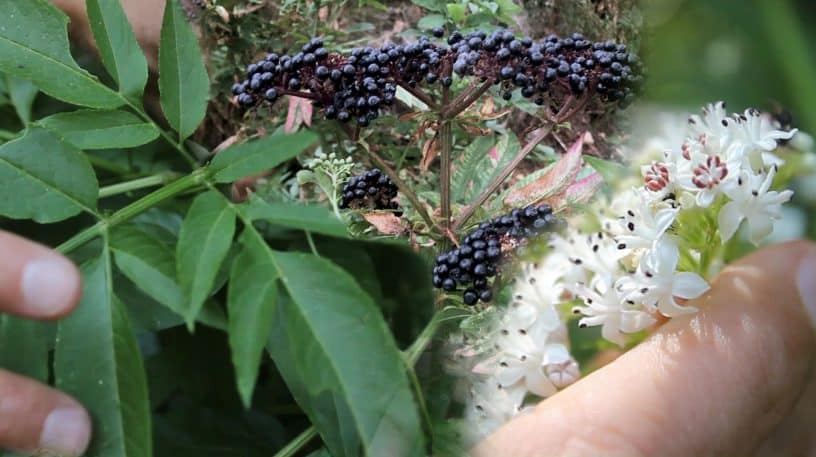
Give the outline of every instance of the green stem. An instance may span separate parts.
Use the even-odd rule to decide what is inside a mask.
[[[138,116],[158,130],[160,134],[173,148],[177,150],[182,157],[186,160],[193,169],[197,169],[200,168],[198,161],[193,158],[180,141],[176,141],[167,131],[162,128],[140,107],[134,104],[123,96],[122,98],[131,109],[135,111]]]
[[[311,251],[315,256],[320,257],[320,255],[318,251],[314,242],[313,237],[311,232],[307,230],[304,231]]]
[[[387,174],[398,188],[412,204],[417,212],[423,219],[431,230],[434,228],[434,223],[417,196],[389,165],[373,151],[367,150],[369,156],[377,165],[381,170]]]
[[[120,175],[128,175],[132,173],[132,171],[126,167],[122,166],[111,161],[91,154],[85,154],[85,155],[93,167],[99,169]]]
[[[99,191],[99,198],[104,198],[149,187],[159,186],[171,181],[179,175],[173,172],[165,172],[150,176],[103,187]]]
[[[294,456],[297,452],[314,438],[317,436],[317,431],[314,426],[310,426],[290,442],[282,449],[273,456],[276,457],[289,457]]]
[[[440,132],[440,151],[441,155],[440,174],[441,200],[441,214],[444,234],[449,235],[451,226],[451,182],[452,152],[452,123],[441,114],[439,121],[441,125]],[[447,239],[446,235],[443,239]]]
[[[93,239],[99,236],[107,230],[125,222],[160,203],[201,183],[206,177],[207,169],[198,169],[192,173],[169,184],[122,208],[94,225],[84,230],[58,246],[57,250],[64,254],[68,254]]]

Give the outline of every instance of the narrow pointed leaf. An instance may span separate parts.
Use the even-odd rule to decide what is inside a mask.
[[[87,11],[91,29],[103,63],[108,72],[118,84],[119,92],[139,104],[148,76],[146,59],[137,41],[134,33],[122,8],[119,0],[86,0]]]
[[[0,17],[0,71],[24,79],[32,81],[42,91],[56,98],[73,104],[97,108],[114,108],[122,105],[124,101],[117,93],[99,82],[97,78],[78,66],[70,54],[66,25],[69,19],[48,0],[0,0],[0,9],[3,13]]]
[[[271,261],[263,256],[263,247],[259,251],[256,246],[246,246],[233,264],[230,278],[227,301],[229,342],[236,373],[237,387],[246,408],[250,407],[252,397],[264,348],[271,332],[278,292],[277,281],[277,270]]]
[[[160,38],[159,59],[159,76],[160,104],[169,123],[178,132],[180,142],[190,136],[196,129],[204,117],[209,96],[209,80],[197,39],[178,1],[166,1]]]
[[[482,169],[489,167],[490,163],[489,151],[496,143],[496,138],[491,135],[478,137],[466,147],[460,158],[456,162],[455,169],[453,173],[451,185],[451,194],[454,201],[458,202],[462,202],[466,192],[470,187],[474,185],[474,181]]]
[[[619,178],[628,172],[625,167],[619,163],[591,156],[585,156],[584,160],[603,177],[603,180],[608,184],[614,183]]]
[[[94,214],[98,195],[98,184],[92,168],[84,154],[71,145],[64,142],[45,129],[39,128],[31,128],[20,138],[0,146],[0,195],[15,197],[0,199],[0,215],[18,219],[32,219],[41,223],[55,222],[75,215],[83,210]]]
[[[0,315],[0,368],[8,370],[42,382],[47,382],[49,361],[46,323],[31,320],[7,315]]]
[[[23,124],[27,124],[31,122],[32,107],[34,100],[39,90],[31,81],[18,78],[10,75],[6,75],[6,82],[10,99],[19,117]]]
[[[332,212],[324,207],[267,202],[257,196],[253,196],[243,206],[245,215],[253,220],[264,220],[273,225],[311,231],[311,232],[344,238],[348,238],[348,232],[345,224],[334,216]]]
[[[271,251],[267,248],[268,254],[279,270],[281,282],[289,298],[278,304],[268,349],[299,405],[304,409],[333,455],[387,455],[395,457],[424,455],[424,440],[418,413],[405,371],[405,365],[380,312],[371,299],[344,270],[327,260],[308,254]],[[256,238],[258,244],[265,243],[253,229],[246,236]]]
[[[122,226],[115,229],[111,236],[111,246],[117,266],[121,272],[137,286],[141,291],[178,314],[183,316],[185,299],[181,287],[176,283],[175,266],[175,256],[173,250],[158,239],[132,226]]]
[[[79,110],[71,112],[63,112],[52,115],[38,121],[37,124],[42,126],[62,136],[64,140],[83,150],[118,148],[130,148],[145,144],[157,138],[161,132],[151,123],[147,122],[128,112],[117,110]]]
[[[230,248],[235,230],[235,214],[223,197],[213,192],[208,192],[198,196],[190,207],[181,229],[176,251],[178,281],[187,299],[182,313],[190,327],[193,323],[205,300],[210,294],[220,267]]]
[[[317,137],[314,133],[307,131],[301,131],[290,135],[276,134],[264,137],[264,138],[228,148],[218,153],[211,163],[210,169],[216,182],[231,182],[244,177],[254,175],[276,166],[296,156],[316,141]]]
[[[115,297],[112,288],[111,259],[106,246],[101,257],[84,265],[82,269],[84,283],[82,300],[78,308],[59,324],[55,356],[55,369],[56,387],[74,397],[88,409],[94,419],[94,433],[86,457],[150,457],[152,453],[150,411],[145,370],[135,337],[121,303]]]
[[[521,206],[557,195],[573,182],[581,167],[583,143],[583,136],[577,140],[561,158],[541,176],[532,182],[512,191],[503,200],[506,205],[513,206]]]

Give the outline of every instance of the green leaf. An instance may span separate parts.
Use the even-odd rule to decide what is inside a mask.
[[[228,148],[218,153],[210,165],[210,169],[213,174],[213,179],[219,182],[231,182],[244,177],[259,173],[276,166],[294,157],[316,141],[317,137],[314,133],[303,130],[291,135],[277,134],[267,136],[261,139]]]
[[[37,222],[44,223],[59,221],[75,215],[84,210],[94,215],[98,193],[98,184],[92,168],[84,154],[72,146],[63,142],[43,128],[31,128],[26,131],[23,137],[0,146],[0,194],[14,198],[0,198],[0,215],[18,219],[32,219]]]
[[[174,253],[172,249],[153,236],[146,233],[131,225],[125,225],[116,228],[111,235],[111,245],[115,258],[116,264],[120,271],[142,291],[152,298],[178,314],[184,316],[184,308],[185,298],[181,288],[176,282],[176,270]]]
[[[466,16],[466,9],[464,5],[455,3],[449,3],[446,5],[448,16],[455,22],[460,22],[464,20]]]
[[[602,176],[604,181],[608,184],[618,182],[616,181],[628,171],[626,169],[622,164],[592,156],[586,155],[583,158],[590,166]]]
[[[446,12],[445,4],[443,0],[411,0],[412,3],[421,7],[428,10],[439,12]]]
[[[99,82],[95,77],[78,66],[70,54],[66,26],[68,18],[47,0],[0,0],[0,11],[4,11],[0,18],[0,71],[23,79],[30,80],[42,91],[56,98],[73,104],[97,108],[114,108],[122,105],[125,101],[112,90]]]
[[[147,62],[134,33],[122,8],[119,0],[86,0],[87,11],[90,25],[95,41],[103,63],[109,74],[118,82],[119,92],[141,106],[141,97],[148,78]]]
[[[253,220],[264,220],[273,225],[310,231],[310,232],[344,238],[348,238],[348,232],[345,224],[334,216],[332,212],[326,208],[317,206],[298,205],[284,203],[268,202],[254,194],[243,207],[244,213],[247,217]]]
[[[282,283],[290,298],[278,304],[274,326],[268,347],[278,368],[298,403],[304,409],[333,455],[410,456],[424,455],[424,439],[417,410],[401,356],[379,311],[369,296],[364,293],[349,274],[327,260],[308,254],[279,252],[268,250],[268,254],[279,270]],[[263,243],[255,231],[248,234],[259,238],[258,243]]]
[[[491,135],[478,137],[468,145],[457,162],[453,175],[451,185],[451,193],[453,201],[465,203],[463,199],[467,190],[472,186],[479,184],[473,182],[476,177],[482,169],[491,166],[489,152],[496,142],[496,138]]]
[[[145,371],[136,340],[122,306],[113,294],[110,253],[105,246],[101,257],[82,266],[84,286],[82,302],[70,316],[59,323],[57,342],[55,352],[55,369],[56,387],[74,397],[88,409],[94,419],[94,432],[90,446],[85,455],[89,457],[150,457],[152,452],[150,412]]]
[[[235,230],[235,214],[229,206],[228,201],[214,192],[208,192],[199,195],[193,202],[182,225],[176,250],[178,280],[187,300],[182,313],[190,329],[202,305],[211,292],[220,267],[230,248]]]
[[[139,146],[147,143],[158,137],[160,132],[152,123],[144,121],[131,113],[118,110],[76,110],[78,111],[57,113],[40,120],[36,123],[46,128],[61,136],[68,142],[83,150],[99,149],[128,148]]]
[[[160,39],[159,58],[159,76],[160,104],[169,123],[179,133],[179,143],[192,134],[204,118],[209,97],[209,80],[197,39],[179,3],[175,1],[166,1]]]
[[[24,125],[31,122],[31,113],[34,100],[39,90],[31,81],[20,79],[10,75],[6,75],[6,81],[10,98],[18,116]]]
[[[436,27],[441,27],[445,25],[447,21],[446,16],[439,14],[430,14],[421,18],[417,23],[417,27],[421,29],[432,29]]]
[[[0,367],[5,369],[42,382],[47,382],[49,362],[47,332],[44,323],[7,315],[0,315]]]
[[[246,408],[250,407],[264,348],[272,328],[278,292],[277,281],[278,274],[274,264],[263,256],[264,246],[253,246],[251,242],[245,247],[232,266],[227,299],[229,344],[232,352],[232,360],[235,367],[238,390]]]

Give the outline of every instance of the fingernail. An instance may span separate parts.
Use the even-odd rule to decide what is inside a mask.
[[[801,300],[810,318],[815,329],[816,327],[816,251],[812,250],[805,257],[800,264],[797,275],[797,285]]]
[[[60,314],[69,303],[71,298],[76,294],[79,284],[75,267],[67,260],[56,256],[29,262],[24,268],[21,281],[21,289],[26,311],[44,317],[48,317]]]
[[[76,408],[60,408],[52,411],[48,416],[44,424],[40,438],[40,449],[54,453],[62,457],[79,457],[85,452],[89,443],[91,429],[89,417],[84,410]]]

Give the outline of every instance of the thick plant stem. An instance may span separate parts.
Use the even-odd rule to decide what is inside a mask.
[[[398,175],[396,171],[388,165],[385,161],[372,151],[368,151],[369,156],[377,165],[381,170],[387,174],[398,188],[412,204],[416,210],[426,223],[431,230],[435,227],[432,219],[416,195]]]
[[[456,116],[465,110],[479,99],[493,84],[493,80],[487,80],[479,86],[472,86],[467,89],[448,106],[444,110],[442,114],[446,119],[450,119]]]
[[[440,171],[441,203],[441,212],[443,233],[447,236],[450,232],[451,224],[451,187],[452,147],[452,127],[450,121],[440,116],[440,148],[441,160]]]
[[[140,189],[162,185],[172,180],[178,176],[178,174],[171,172],[166,172],[129,181],[123,182],[100,188],[99,193],[99,198],[104,198]]]
[[[423,91],[413,87],[404,82],[400,81],[397,84],[406,91],[427,105],[431,110],[437,110],[437,105],[435,101]]]
[[[167,185],[126,206],[90,227],[80,232],[57,247],[58,252],[67,254],[99,236],[107,230],[127,221],[134,217],[168,199],[200,184],[206,177],[206,169],[200,169]]]

